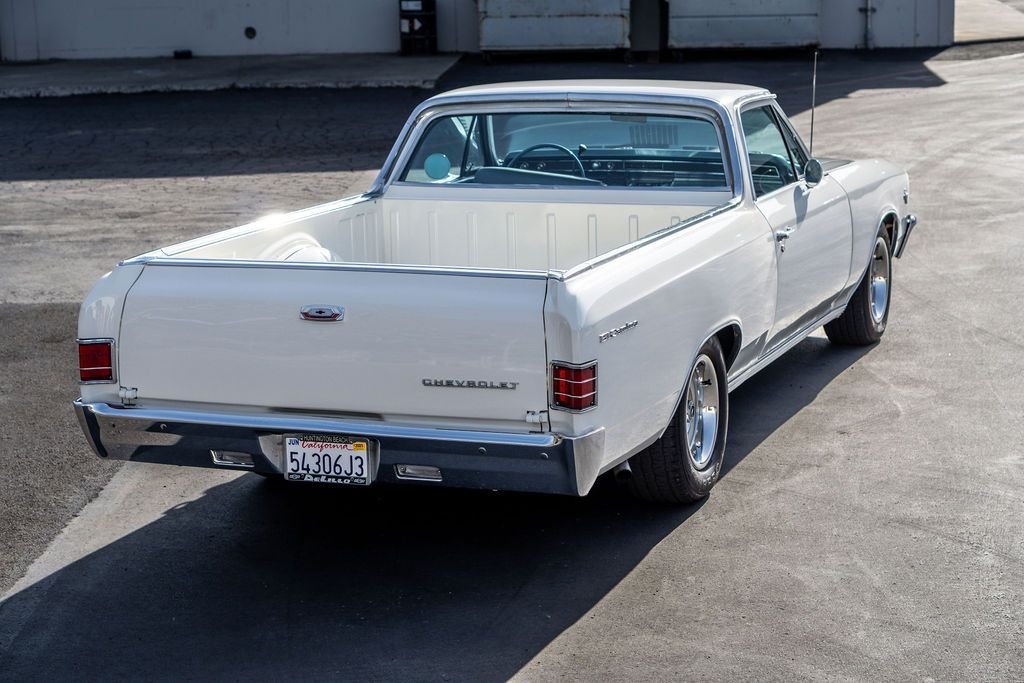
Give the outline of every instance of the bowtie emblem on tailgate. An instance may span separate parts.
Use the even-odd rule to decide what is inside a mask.
[[[300,315],[303,320],[326,322],[344,321],[345,309],[339,306],[321,304],[304,306],[300,311]]]

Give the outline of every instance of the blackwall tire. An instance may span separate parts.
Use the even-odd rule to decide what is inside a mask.
[[[892,251],[887,232],[882,230],[876,238],[871,260],[862,280],[852,296],[844,313],[838,318],[825,325],[825,331],[830,341],[836,344],[862,346],[870,345],[878,342],[884,333],[888,322],[892,289]]]
[[[660,439],[630,460],[632,475],[629,484],[631,492],[641,499],[656,503],[685,504],[695,502],[707,497],[719,477],[724,457],[728,420],[728,393],[726,369],[721,344],[713,337],[702,346],[692,364],[679,406],[668,427]]]

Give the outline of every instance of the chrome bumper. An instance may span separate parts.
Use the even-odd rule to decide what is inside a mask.
[[[901,257],[912,232],[918,221],[917,215],[909,214],[904,217],[903,222],[904,223],[902,233],[898,243],[895,247],[894,252],[896,259]]]
[[[603,450],[604,434],[603,428],[577,438],[551,434],[477,432],[392,425],[387,423],[299,416],[245,415],[166,409],[125,408],[104,403],[84,403],[80,399],[73,402],[81,426],[94,452],[101,458],[222,469],[236,469],[240,466],[214,462],[212,451],[251,454],[254,465],[243,468],[266,474],[283,473],[283,435],[296,433],[335,434],[365,437],[377,445],[377,469],[374,481],[407,482],[396,473],[397,465],[425,465],[440,468],[442,480],[431,484],[454,487],[584,495],[592,486]]]

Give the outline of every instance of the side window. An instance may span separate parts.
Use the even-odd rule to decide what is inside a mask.
[[[468,170],[482,165],[483,159],[480,144],[480,123],[477,116],[457,116],[440,119],[432,123],[423,136],[401,180],[416,182],[451,182],[461,177],[461,172],[464,168]]]
[[[793,161],[795,163],[798,176],[803,177],[803,170],[806,165],[808,158],[804,152],[799,139],[792,127],[792,124],[780,116],[780,120],[782,124],[782,130]]]
[[[785,140],[768,106],[746,110],[740,115],[749,158],[755,195],[759,197],[796,181],[797,173],[793,166]]]
[[[465,119],[464,126],[468,134],[463,153],[461,175],[466,175],[485,165],[486,161],[483,151],[483,144],[482,127],[486,124],[483,117],[475,116],[473,117],[460,117]]]

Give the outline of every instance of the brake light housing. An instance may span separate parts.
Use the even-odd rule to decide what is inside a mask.
[[[114,356],[113,347],[115,342],[111,339],[79,339],[78,345],[80,384],[114,383],[115,379]]]
[[[557,409],[569,412],[583,412],[593,409],[597,404],[597,361],[593,361],[583,364],[576,364],[561,362],[554,362],[551,366],[551,407]]]

